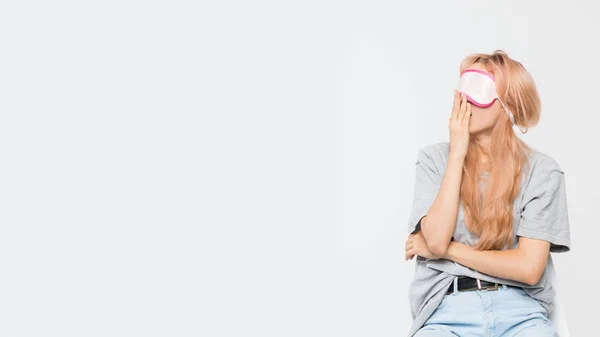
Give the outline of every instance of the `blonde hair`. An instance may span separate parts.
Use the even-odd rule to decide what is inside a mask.
[[[508,115],[503,113],[501,119],[497,122],[492,131],[491,149],[489,160],[489,177],[485,191],[481,192],[479,182],[481,168],[477,165],[480,154],[480,148],[472,135],[463,168],[463,177],[461,185],[461,195],[467,227],[473,233],[480,237],[476,248],[480,250],[499,250],[506,247],[510,248],[514,245],[513,226],[513,203],[520,190],[521,176],[523,169],[528,169],[529,163],[528,158],[531,150],[514,132]],[[502,50],[497,50],[490,54],[471,54],[461,62],[460,73],[476,63],[481,65],[495,76],[497,94],[514,116],[515,123],[524,134],[529,128],[536,125],[540,119],[541,103],[534,80],[521,63],[512,59]]]

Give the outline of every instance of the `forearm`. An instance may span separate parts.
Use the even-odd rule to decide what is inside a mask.
[[[506,250],[498,250],[480,251],[471,246],[456,242],[451,242],[444,258],[448,259],[480,272],[492,276],[517,281],[532,285],[537,283],[540,273],[535,270],[534,264],[529,262],[526,253],[518,248]]]
[[[445,254],[454,232],[457,218],[464,159],[464,156],[449,156],[446,168],[437,197],[427,213],[426,217],[422,219],[421,226],[421,230],[430,250],[437,255],[443,255]]]

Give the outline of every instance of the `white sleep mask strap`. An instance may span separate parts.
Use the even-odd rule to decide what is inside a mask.
[[[512,125],[515,125],[515,121],[514,116],[512,113],[505,105],[499,97],[497,97],[498,100],[502,106],[509,117]]]

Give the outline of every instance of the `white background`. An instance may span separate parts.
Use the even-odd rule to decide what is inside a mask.
[[[597,124],[600,65],[598,9],[592,1],[319,1],[194,2],[190,1],[4,2],[0,11],[0,336],[404,336],[410,322],[407,272],[414,264],[403,259],[418,148],[448,139],[447,121],[460,61],[470,53],[502,49],[525,65],[536,81],[544,105],[540,124],[523,137],[527,143],[553,157],[565,171],[571,224],[572,252],[554,255],[571,334],[577,336],[596,330],[599,277],[596,266],[599,190]]]

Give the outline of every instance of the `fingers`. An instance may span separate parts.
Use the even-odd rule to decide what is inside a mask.
[[[414,253],[410,253],[409,251],[410,251],[414,248],[413,235],[411,234],[405,243],[406,247],[405,248],[405,261],[411,260],[414,256]]]
[[[416,254],[412,251],[407,251],[405,254],[405,258],[406,262],[408,260],[412,260],[412,259]]]
[[[455,120],[458,118],[458,114],[460,106],[460,93],[455,88],[454,93],[454,99],[453,106],[450,119],[451,119],[451,121]]]
[[[463,117],[462,122],[464,124],[469,124],[472,111],[471,110],[472,104],[468,102],[467,101],[467,106],[466,111]]]
[[[459,110],[457,120],[458,122],[462,122],[465,112],[466,112],[467,104],[468,103],[465,95],[461,93],[461,97]]]
[[[411,249],[411,250],[406,251],[405,256],[405,260],[411,260],[416,254],[417,253],[413,250],[415,249]]]

